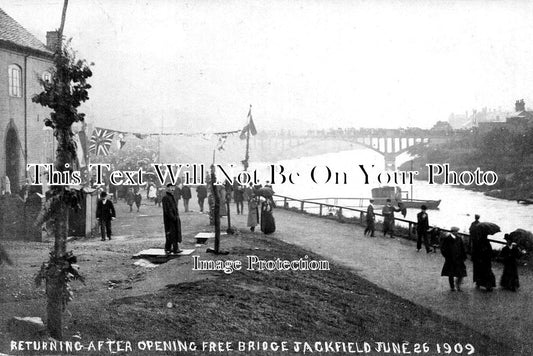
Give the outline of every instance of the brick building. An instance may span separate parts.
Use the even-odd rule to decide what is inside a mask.
[[[6,185],[6,175],[9,179],[11,192],[16,194],[27,178],[26,163],[38,163],[53,162],[54,156],[54,142],[51,130],[46,130],[44,126],[44,119],[49,116],[50,111],[46,108],[31,101],[33,95],[39,93],[42,89],[39,79],[50,79],[51,73],[53,54],[50,47],[46,46],[2,10],[0,9],[0,148],[0,172],[1,192],[5,191]],[[57,42],[57,32],[49,32],[47,41],[49,46]]]

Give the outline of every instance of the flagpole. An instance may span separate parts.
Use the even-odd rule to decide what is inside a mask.
[[[161,140],[161,138],[163,131],[163,114],[161,114],[161,123],[160,132],[158,136],[158,157],[157,162],[160,163],[161,163],[160,158]]]
[[[246,138],[246,148],[245,159],[243,165],[244,167],[244,171],[247,171],[248,166],[249,166],[248,162],[249,158],[249,148],[250,132],[250,128],[251,110],[252,106],[250,103],[250,106],[248,118],[248,126]]]

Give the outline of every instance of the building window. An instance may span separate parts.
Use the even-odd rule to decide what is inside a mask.
[[[22,95],[22,88],[21,77],[22,79],[21,72],[21,68],[16,65],[11,65],[8,67],[9,83],[9,95],[13,97],[21,97]]]

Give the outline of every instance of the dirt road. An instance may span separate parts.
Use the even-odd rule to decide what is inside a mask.
[[[427,254],[423,249],[417,253],[415,242],[399,238],[391,239],[378,232],[374,238],[364,236],[362,227],[284,210],[276,209],[276,220],[278,227],[275,237],[289,243],[304,247],[323,256],[339,262],[355,271],[360,276],[395,294],[469,326],[477,331],[488,334],[495,339],[507,343],[511,340],[522,346],[522,354],[533,354],[533,343],[530,332],[533,328],[533,275],[529,269],[519,269],[521,287],[520,291],[515,293],[497,289],[490,293],[482,290],[476,290],[472,282],[472,263],[467,260],[467,273],[462,292],[450,292],[447,279],[440,276],[444,258],[439,254]],[[502,272],[501,264],[493,263],[493,269],[498,282]]]

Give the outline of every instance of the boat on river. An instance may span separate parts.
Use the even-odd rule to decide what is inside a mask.
[[[438,209],[441,200],[411,199],[402,197],[402,192],[399,186],[382,186],[384,187],[374,188],[371,191],[373,200],[376,205],[385,205],[387,199],[391,199],[392,205],[400,205],[399,202],[406,208],[414,208],[419,209],[422,205],[426,205],[427,209]]]

